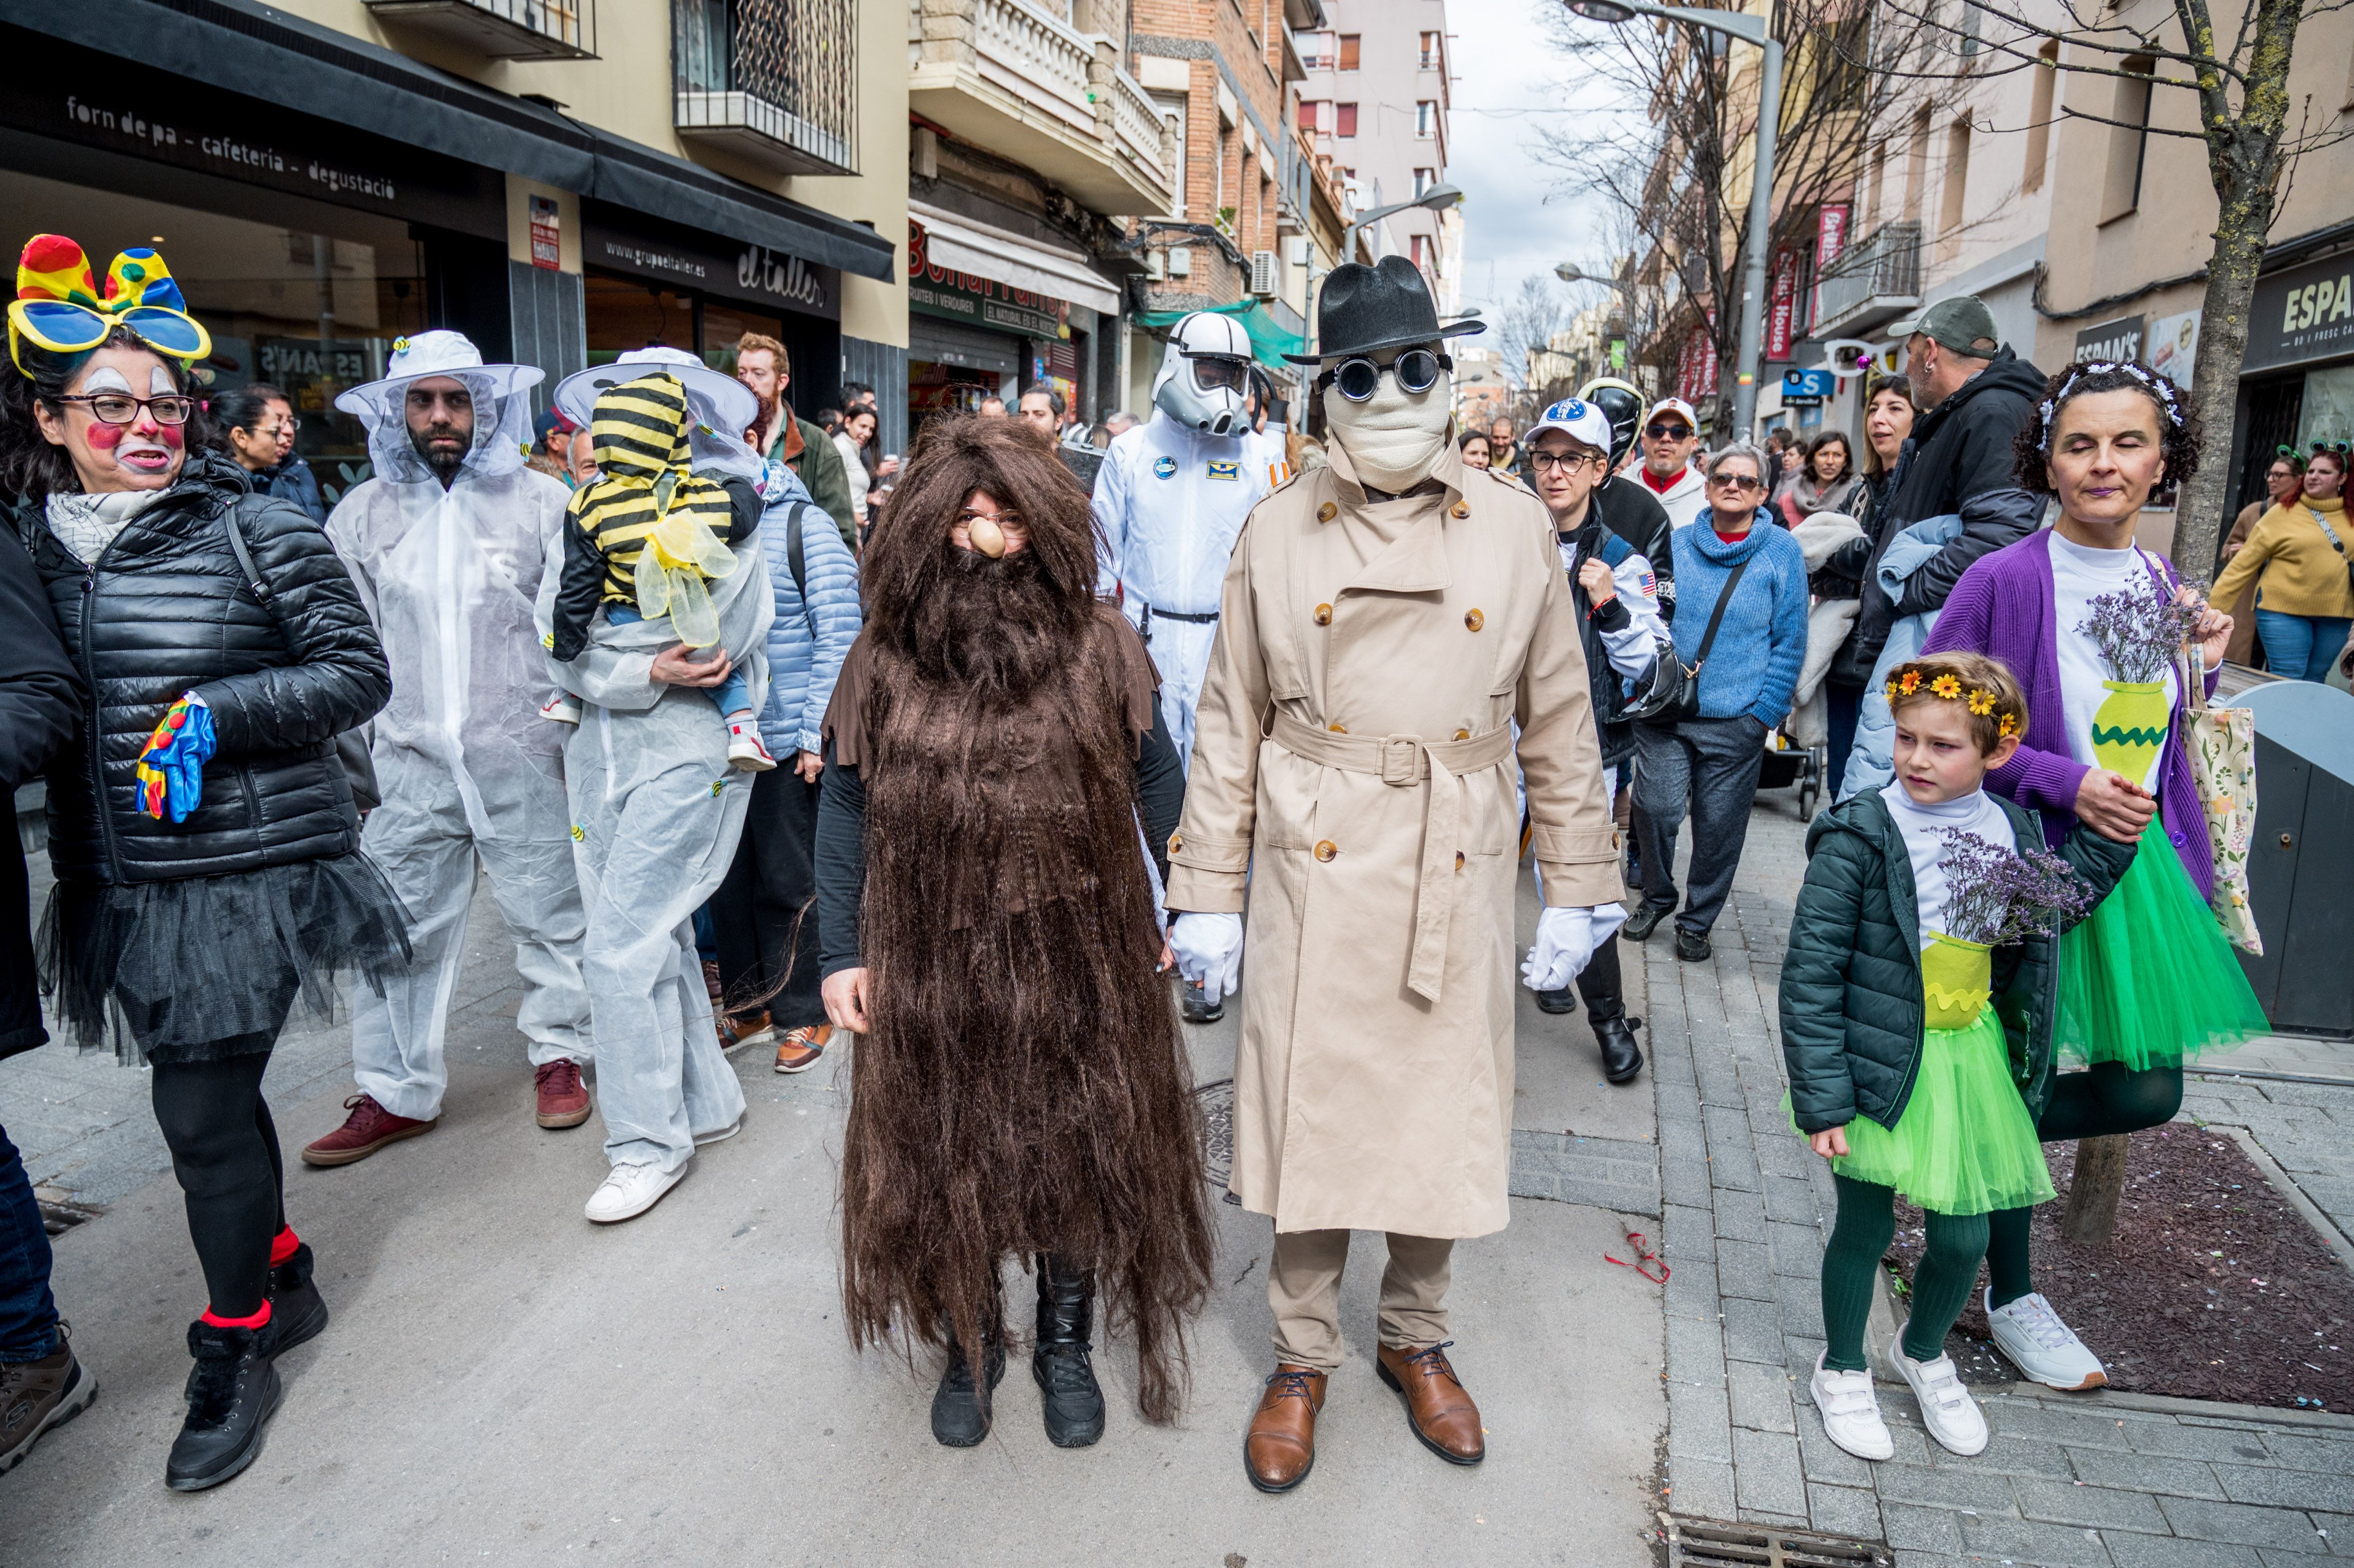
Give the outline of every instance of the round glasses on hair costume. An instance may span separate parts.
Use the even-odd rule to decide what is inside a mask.
[[[82,247],[66,237],[44,234],[28,240],[20,258],[16,295],[7,311],[10,355],[22,371],[21,344],[27,341],[43,349],[62,354],[82,353],[99,347],[116,326],[126,327],[158,355],[187,364],[209,355],[212,344],[205,328],[186,313],[186,302],[160,256],[151,249],[126,250],[114,258],[101,295]]]
[[[1318,386],[1336,387],[1342,397],[1353,402],[1367,402],[1374,394],[1384,373],[1393,374],[1403,390],[1413,395],[1430,391],[1442,370],[1452,371],[1451,356],[1426,349],[1414,348],[1400,354],[1389,366],[1384,366],[1366,356],[1347,358],[1323,371],[1318,378]]]

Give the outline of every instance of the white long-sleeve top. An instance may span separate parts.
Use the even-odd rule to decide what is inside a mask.
[[[1191,616],[1217,613],[1225,573],[1237,537],[1250,511],[1277,483],[1265,442],[1253,436],[1213,437],[1182,429],[1156,408],[1150,420],[1115,438],[1098,473],[1092,502],[1103,537],[1097,591],[1107,597],[1120,584],[1127,598],[1161,610]]]

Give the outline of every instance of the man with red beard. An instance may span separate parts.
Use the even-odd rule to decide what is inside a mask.
[[[855,1344],[905,1337],[948,1349],[931,1423],[942,1445],[969,1447],[985,1438],[1005,1360],[1000,1266],[1012,1255],[1037,1274],[1035,1379],[1051,1442],[1084,1447],[1102,1436],[1105,1404],[1089,1361],[1095,1297],[1136,1334],[1141,1414],[1172,1421],[1182,1398],[1184,1326],[1207,1298],[1211,1250],[1197,1114],[1170,994],[1155,969],[1168,965],[1139,837],[1165,845],[1181,812],[1183,774],[1161,717],[1152,662],[1126,619],[1095,600],[1096,546],[1089,500],[1047,445],[1017,422],[966,416],[929,425],[863,566],[867,622],[845,661],[828,715],[816,860],[823,998],[835,1025],[858,1033],[842,1165],[845,1308]]]

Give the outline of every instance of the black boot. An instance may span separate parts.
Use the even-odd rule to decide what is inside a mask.
[[[263,1351],[258,1330],[214,1326],[200,1319],[190,1326],[187,1342],[196,1363],[186,1389],[189,1410],[167,1459],[166,1484],[170,1489],[188,1491],[214,1487],[238,1475],[253,1461],[260,1449],[264,1425],[280,1404],[281,1386],[273,1363]]]
[[[1645,1062],[1632,1031],[1641,1021],[1628,1018],[1594,1019],[1589,1016],[1589,1024],[1599,1046],[1606,1080],[1613,1085],[1628,1083],[1638,1075]]]
[[[1663,907],[1648,904],[1639,905],[1620,927],[1617,935],[1627,940],[1637,942],[1646,941],[1660,923],[1674,912],[1673,903]]]
[[[1050,1442],[1060,1447],[1084,1447],[1097,1442],[1105,1428],[1105,1404],[1089,1360],[1094,1287],[1092,1272],[1043,1257],[1037,1264],[1038,1289],[1034,1377],[1042,1389],[1044,1427]]]
[[[1537,1004],[1543,1012],[1553,1015],[1564,1015],[1575,1012],[1577,1002],[1574,984],[1552,991],[1541,991],[1534,993]]]
[[[991,1403],[976,1380],[960,1345],[950,1334],[949,1361],[937,1390],[931,1410],[931,1425],[937,1442],[954,1448],[978,1446],[987,1436],[991,1423]],[[994,1391],[1005,1372],[1005,1357],[1001,1325],[993,1322],[984,1326],[983,1361],[988,1391]]]
[[[326,1326],[330,1314],[313,1281],[314,1258],[309,1245],[301,1243],[286,1263],[272,1267],[270,1286],[272,1317],[258,1332],[262,1355],[273,1358],[316,1336]]]

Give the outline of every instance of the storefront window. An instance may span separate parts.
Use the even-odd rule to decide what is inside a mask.
[[[2343,441],[2354,439],[2354,365],[2309,371],[2305,378],[2298,440],[2299,450],[2308,450],[2314,441]]]
[[[212,340],[215,353],[198,367],[216,395],[260,380],[287,391],[300,420],[295,449],[314,471],[329,505],[372,473],[362,425],[332,406],[337,393],[381,376],[394,339],[426,326],[423,249],[402,222],[314,203],[316,228],[295,229],[10,172],[0,172],[0,203],[22,234],[58,233],[81,243],[100,281],[118,251],[147,245],[158,249]]]
[[[585,279],[587,361],[592,366],[610,363],[622,352],[659,345],[699,353],[695,322],[695,302],[691,294],[592,273]]]

